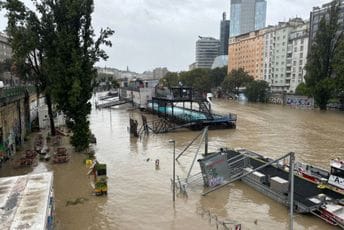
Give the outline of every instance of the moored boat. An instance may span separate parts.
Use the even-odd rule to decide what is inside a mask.
[[[317,184],[319,188],[326,188],[334,191],[344,195],[344,160],[335,159],[331,161],[330,165],[331,169],[330,172],[327,171],[318,167],[303,163],[297,162],[295,164],[295,170],[297,175],[307,180]]]
[[[220,151],[206,155],[203,159],[198,160],[200,164],[204,183],[208,187],[214,187],[218,186],[222,187],[232,181],[239,179],[251,187],[280,203],[289,207],[290,205],[290,195],[289,168],[286,163],[280,164],[274,160],[244,149],[228,150],[230,149],[220,149]],[[294,178],[293,207],[296,212],[301,213],[310,213],[322,219],[331,225],[338,226],[344,229],[344,197],[342,192],[343,174],[343,161],[336,160],[331,162],[331,172],[309,165],[298,163],[293,165],[299,167],[294,170]]]

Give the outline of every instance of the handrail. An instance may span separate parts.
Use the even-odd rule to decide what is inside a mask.
[[[0,88],[0,100],[2,100],[6,98],[14,97],[19,96],[24,96],[27,91],[30,94],[35,92],[36,90],[35,86],[29,85],[27,86],[18,86],[12,87]]]

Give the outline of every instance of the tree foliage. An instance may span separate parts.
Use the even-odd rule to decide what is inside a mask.
[[[336,52],[333,68],[334,66],[335,76],[335,83],[336,81],[335,87],[335,91],[336,95],[342,98],[344,97],[344,39],[342,39],[339,44],[337,54]]]
[[[219,87],[226,75],[227,70],[227,66],[223,67],[214,69],[205,69],[199,68],[188,71],[177,73],[171,72],[167,73],[164,78],[160,79],[160,83],[170,88],[171,87],[177,86],[181,83],[186,86],[192,87],[196,90],[202,92],[209,92],[213,88]]]
[[[179,79],[178,73],[174,72],[168,72],[164,77],[160,79],[160,83],[169,88],[174,87],[178,85]]]
[[[295,94],[298,95],[308,96],[309,94],[309,89],[308,89],[306,84],[303,82],[301,83],[297,86],[297,87],[295,91]]]
[[[96,73],[94,64],[101,59],[108,59],[107,53],[99,47],[103,45],[111,46],[111,42],[107,39],[115,32],[108,28],[100,31],[99,39],[94,40],[95,35],[91,25],[94,4],[93,0],[75,0],[71,1],[63,0],[32,0],[36,8],[35,12],[29,10],[20,0],[8,0],[0,4],[7,10],[8,24],[7,31],[10,37],[10,43],[12,47],[16,66],[21,70],[25,70],[25,75],[35,82],[36,86],[42,91],[44,90],[51,120],[51,126],[54,126],[51,109],[53,100],[57,104],[57,108],[66,114],[73,132],[71,142],[77,151],[81,151],[88,147],[90,134],[88,116],[91,110],[91,105],[89,101],[92,95]]]
[[[44,92],[46,99],[50,121],[50,126],[52,135],[55,135],[55,128],[53,116],[51,92],[50,86],[52,82],[49,73],[49,68],[51,60],[49,57],[55,55],[54,50],[55,33],[54,32],[54,24],[51,7],[46,3],[49,1],[33,1],[37,12],[35,12],[29,9],[20,0],[8,0],[1,3],[1,7],[7,10],[6,17],[7,15],[8,21],[7,32],[9,36],[9,42],[12,48],[13,56],[13,60],[15,64],[15,68],[21,78],[33,82],[36,86],[38,95],[42,92]]]
[[[269,86],[268,82],[267,82],[263,80],[258,80],[256,81],[251,81],[247,86],[245,91],[247,97],[250,102],[266,102],[268,98],[268,90]]]
[[[211,81],[211,87],[214,88],[220,86],[224,80],[227,75],[227,66],[223,66],[225,67],[217,68],[213,69],[209,71],[209,77]]]
[[[93,87],[93,82],[96,77],[96,70],[93,65],[101,59],[107,60],[108,56],[100,47],[102,45],[112,46],[108,38],[115,32],[108,28],[100,31],[100,35],[98,39],[94,40],[95,35],[91,23],[94,6],[93,0],[79,0],[69,1],[61,0],[54,3],[53,10],[56,26],[56,54],[52,68],[54,75],[53,95],[56,100],[59,109],[63,111],[69,118],[73,134],[71,142],[78,152],[88,148],[90,134],[88,116],[91,110],[91,105],[89,101],[92,95]]]
[[[338,50],[339,45],[342,38],[342,32],[339,32],[339,26],[338,22],[339,10],[338,1],[335,1],[329,9],[327,15],[322,18],[319,24],[319,27],[310,51],[305,68],[307,72],[305,79],[307,88],[308,88],[310,93],[314,98],[321,110],[326,110],[328,101],[333,95],[335,87],[334,68],[334,59]]]
[[[224,80],[222,84],[222,86],[223,90],[229,93],[233,93],[238,94],[239,90],[239,88],[247,86],[248,84],[254,80],[254,78],[247,73],[249,72],[245,72],[243,68],[239,68],[239,69],[232,70],[229,74]]]
[[[179,79],[183,84],[184,85],[192,87],[198,91],[209,92],[211,87],[210,83],[210,79],[208,75],[209,74],[209,70],[207,69],[198,68],[190,71],[185,72],[181,72],[179,76]]]

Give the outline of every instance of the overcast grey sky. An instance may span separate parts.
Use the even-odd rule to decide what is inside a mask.
[[[157,67],[166,67],[172,71],[176,71],[187,70],[189,64],[193,63],[195,59],[195,43],[199,35],[206,36],[219,37],[219,24],[222,17],[222,12],[226,12],[229,18],[230,0],[95,0],[95,10],[93,20],[93,25],[96,31],[103,27],[108,26],[116,31],[112,38],[113,46],[105,49],[110,56],[107,62],[101,62],[97,65],[103,67],[105,66],[126,69],[127,65],[131,71],[142,72],[146,70],[152,70]],[[280,21],[287,20],[292,17],[298,16],[308,20],[312,6],[319,6],[324,3],[331,1],[329,0],[267,0],[267,24],[273,25]],[[6,26],[6,20],[4,17],[4,12],[0,12],[0,30],[4,30]],[[30,3],[30,0],[24,0],[25,3]]]

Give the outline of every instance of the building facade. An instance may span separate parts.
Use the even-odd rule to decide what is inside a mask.
[[[268,32],[264,34],[264,64],[263,79],[269,83],[273,92],[286,92],[293,93],[299,83],[303,82],[305,74],[304,67],[306,62],[308,46],[309,24],[298,17],[290,20],[287,22],[280,22],[277,26],[271,27]]]
[[[260,29],[265,28],[266,18],[266,7],[267,5],[266,0],[231,0],[230,17],[230,37],[236,36]]]
[[[8,39],[6,35],[5,34],[0,32],[0,62],[2,62],[7,59],[11,58],[12,54],[12,50],[10,44],[8,43]]]
[[[230,21],[226,19],[226,14],[224,11],[223,16],[220,26],[220,50],[219,55],[228,55],[228,45],[229,39],[230,25]]]
[[[228,73],[236,69],[242,68],[257,80],[263,80],[263,72],[264,66],[263,68],[264,46],[264,36],[268,29],[263,29],[240,35],[235,37],[231,37],[229,43],[228,68]]]
[[[288,43],[287,65],[286,70],[286,84],[289,84],[289,89],[287,90],[291,93],[295,93],[296,88],[300,83],[304,82],[304,78],[306,74],[305,66],[307,61],[307,57],[309,40],[309,21],[299,25],[290,33]]]
[[[309,48],[313,41],[318,30],[319,24],[321,20],[328,12],[332,4],[337,3],[339,3],[339,15],[338,22],[340,25],[340,31],[344,31],[344,0],[335,0],[328,3],[324,4],[320,7],[313,7],[313,9],[310,14],[310,21],[309,44]]]
[[[220,43],[220,41],[214,38],[210,37],[202,37],[200,36],[198,41],[196,43],[196,68],[211,68],[215,58],[219,55]]]

